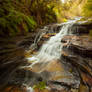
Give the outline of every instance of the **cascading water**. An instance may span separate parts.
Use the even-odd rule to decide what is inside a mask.
[[[61,24],[63,26],[59,33],[58,33],[54,36],[50,38],[47,42],[43,44],[40,50],[41,51],[37,51],[39,52],[35,55],[29,58],[26,58],[30,61],[36,61],[34,62],[30,65],[26,67],[34,68],[33,67],[33,66],[39,63],[44,63],[46,67],[46,63],[49,62],[53,61],[54,60],[60,59],[60,57],[62,53],[62,48],[63,46],[61,42],[62,38],[67,35],[72,35],[72,28],[73,24],[75,24],[77,20],[80,20],[82,18],[77,18],[74,20],[69,20],[68,22]],[[30,90],[29,86],[28,88],[28,92],[32,92],[34,91]]]
[[[55,36],[51,37],[49,41],[46,41],[48,42],[44,44],[41,49],[39,53],[38,51],[38,55],[36,56],[39,60],[44,61],[46,61],[54,59],[59,59],[59,58],[61,54],[61,50],[62,48],[61,44],[61,40],[64,35],[67,35],[68,31],[68,29],[70,25],[64,25],[62,29],[62,31],[61,31]]]
[[[37,54],[38,55],[34,55],[33,57],[27,59],[30,61],[35,61],[35,62],[31,64],[31,68],[34,64],[41,62],[46,62],[50,61],[54,59],[59,59],[61,55],[62,51],[62,47],[61,40],[64,36],[73,34],[71,33],[72,25],[78,20],[80,20],[80,18],[76,18],[75,20],[70,20],[67,22],[62,24],[63,26],[59,33],[58,33],[54,36],[49,39],[45,44],[43,44],[40,50]]]

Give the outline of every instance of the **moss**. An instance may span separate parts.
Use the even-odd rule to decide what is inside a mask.
[[[67,19],[65,18],[62,20],[65,22],[67,22]]]
[[[43,80],[42,82],[40,82],[36,85],[33,86],[34,89],[37,88],[41,90],[42,90],[46,88],[46,84]]]

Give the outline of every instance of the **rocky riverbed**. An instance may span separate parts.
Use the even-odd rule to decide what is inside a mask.
[[[10,63],[11,58],[7,59],[10,61],[6,65],[8,64],[13,67],[8,69],[9,66],[7,67],[2,63],[4,66],[1,67],[3,73],[4,72],[8,73],[8,74],[5,74],[0,77],[5,76],[6,76],[5,78],[9,77],[11,75],[9,74],[11,71],[12,73],[13,68],[15,70],[12,74],[12,77],[7,81],[8,85],[4,86],[3,90],[0,92],[27,92],[27,86],[26,86],[22,84],[25,84],[29,86],[34,88],[34,92],[92,92],[92,38],[90,35],[90,34],[92,27],[92,23],[87,22],[85,23],[75,23],[71,31],[73,31],[73,35],[68,35],[64,36],[61,40],[62,50],[60,59],[54,59],[50,61],[46,62],[45,61],[36,63],[31,67],[27,67],[33,63],[25,58],[31,57],[33,53],[34,54],[36,55],[39,49],[46,41],[52,37],[57,34],[62,26],[57,24],[47,26],[47,30],[46,28],[45,31],[42,29],[41,28],[43,34],[43,30],[44,32],[45,33],[41,36],[40,40],[37,40],[37,42],[36,46],[33,51],[30,46],[31,43],[33,43],[35,42],[31,39],[35,39],[35,35],[33,38],[29,36],[23,38],[23,41],[16,41],[17,48],[19,48],[19,49],[15,52],[19,51],[17,55],[15,54],[12,56],[13,60]],[[36,85],[40,84],[38,83],[42,83],[44,84],[44,88],[42,84],[42,86],[37,86]],[[13,58],[15,58],[15,55],[21,59],[15,59]],[[17,69],[14,68],[16,68],[18,63],[19,67]],[[4,82],[5,79],[1,81],[1,83]],[[19,47],[23,48],[21,50]],[[7,69],[6,70],[3,71],[3,69]],[[21,56],[25,56],[21,58]],[[14,60],[16,60],[16,61],[14,63]],[[21,66],[23,66],[25,67],[20,67]],[[17,61],[16,65],[15,63]],[[34,85],[36,86],[36,87],[34,87]],[[12,54],[7,54],[10,55]],[[40,88],[43,87],[42,89]],[[20,50],[20,54],[19,52]]]

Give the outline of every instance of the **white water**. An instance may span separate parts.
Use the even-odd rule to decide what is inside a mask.
[[[30,61],[35,61],[35,62],[31,64],[31,68],[34,64],[41,62],[46,62],[50,61],[54,59],[60,59],[61,54],[62,50],[62,46],[63,48],[61,41],[62,38],[67,35],[71,35],[72,33],[71,34],[72,26],[77,20],[80,20],[80,18],[76,18],[75,20],[70,20],[66,23],[63,23],[63,26],[59,33],[58,33],[54,36],[49,39],[45,44],[43,44],[40,50],[41,51],[38,51],[37,55],[34,56],[30,58],[27,59]]]
[[[31,87],[27,87],[27,92],[34,92],[33,88]]]
[[[76,18],[75,20],[70,20],[66,23],[61,24],[63,25],[63,26],[59,33],[58,33],[54,36],[50,38],[47,42],[43,44],[40,50],[41,51],[38,51],[37,55],[31,56],[33,57],[28,58],[29,61],[36,61],[34,62],[29,66],[26,67],[34,67],[32,66],[40,62],[49,62],[53,60],[53,59],[57,60],[55,59],[60,59],[60,57],[62,53],[62,49],[63,45],[62,46],[61,40],[64,36],[68,35],[72,35],[71,31],[72,29],[73,24],[78,20],[80,20],[80,18]],[[30,87],[26,86],[27,88],[27,92],[34,92],[34,90]]]
[[[33,88],[25,84],[22,85],[25,87],[26,87],[26,92],[34,92]]]

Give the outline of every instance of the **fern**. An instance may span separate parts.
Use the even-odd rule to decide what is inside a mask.
[[[24,17],[26,24],[27,22],[28,27],[34,29],[37,24],[36,23],[32,17],[26,16]]]

